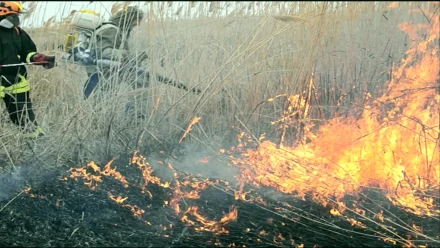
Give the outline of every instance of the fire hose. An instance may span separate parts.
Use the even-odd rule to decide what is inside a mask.
[[[81,64],[110,67],[118,67],[116,66],[125,67],[130,64],[126,63],[104,59],[89,59],[87,60],[83,60]],[[197,94],[199,94],[202,92],[200,89],[196,88],[189,89],[186,85],[176,81],[168,78],[157,73],[156,79],[160,82],[165,84],[170,85],[183,90]],[[22,63],[12,64],[0,65],[0,68],[19,66],[30,65],[44,65],[50,63],[46,61],[42,61],[40,62]],[[13,92],[12,86],[6,87],[0,86],[0,99],[2,96],[4,97],[5,92]],[[138,68],[136,68],[139,73],[146,75],[149,79],[150,75],[149,72]]]
[[[106,59],[95,59],[91,58],[88,54],[85,53],[78,56],[73,55],[73,61],[71,58],[72,54],[65,58],[63,55],[62,59],[70,63],[72,62],[76,64],[83,65],[88,65],[108,67],[117,67],[124,68],[129,67],[132,63],[127,63]],[[203,91],[195,87],[191,89],[182,83],[168,78],[157,73],[156,80],[162,83],[190,92],[197,94],[199,94]],[[150,73],[142,69],[135,67],[135,68],[139,73],[144,74],[148,78],[150,77]]]
[[[200,94],[202,92],[200,89],[196,88],[189,89],[187,86],[181,83],[174,80],[168,78],[159,74],[157,74],[156,79],[158,81],[165,84],[173,86],[179,89],[185,90],[186,91],[190,91],[196,94]],[[99,60],[92,60],[92,64],[99,66],[105,66],[109,67],[116,66],[127,67],[125,66],[129,65],[122,62],[115,61],[103,59]],[[148,78],[150,77],[150,73],[147,71],[143,70],[139,68],[136,68],[139,73],[146,75],[147,79]]]

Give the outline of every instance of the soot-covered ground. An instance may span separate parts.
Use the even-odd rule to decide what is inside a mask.
[[[19,187],[0,198],[0,246],[45,246],[68,247],[78,246],[157,247],[271,247],[351,247],[402,247],[404,239],[411,239],[414,245],[438,246],[438,222],[433,218],[422,218],[405,212],[394,206],[376,192],[365,192],[369,197],[356,200],[358,207],[367,210],[365,215],[360,215],[346,211],[342,217],[329,214],[329,207],[324,207],[307,198],[303,200],[268,189],[255,189],[255,196],[260,196],[263,201],[243,201],[234,199],[234,191],[222,182],[209,186],[200,192],[200,199],[181,199],[179,203],[182,213],[190,206],[197,206],[200,214],[208,220],[218,221],[234,207],[239,211],[236,219],[222,226],[228,233],[216,234],[212,232],[199,230],[203,223],[193,220],[193,224],[182,221],[182,214],[177,215],[169,203],[175,194],[174,182],[169,189],[150,183],[146,186],[152,197],[142,191],[139,184],[143,179],[137,168],[120,161],[115,161],[112,166],[117,165],[117,169],[127,180],[129,187],[125,188],[115,177],[104,177],[94,190],[87,186],[82,179],[69,178],[69,170],[63,169],[28,173],[20,175],[29,179]],[[423,227],[423,233],[435,240],[430,240],[425,237],[417,237],[408,229],[412,224]],[[373,213],[377,213],[384,208],[384,223],[373,218]],[[11,177],[3,178],[3,188],[18,181]],[[118,203],[111,199],[109,195],[128,197],[123,203]],[[129,205],[143,209],[145,213],[135,216]],[[350,218],[363,223],[358,226]],[[347,198],[347,202],[354,200]]]

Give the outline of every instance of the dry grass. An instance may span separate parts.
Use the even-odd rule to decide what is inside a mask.
[[[143,154],[161,151],[175,151],[176,145],[192,144],[196,146],[208,146],[214,151],[222,146],[227,147],[235,141],[236,128],[250,130],[256,137],[265,132],[269,138],[279,138],[282,131],[271,125],[272,121],[279,119],[289,99],[280,97],[269,103],[265,100],[283,94],[296,94],[305,91],[313,72],[315,76],[310,103],[313,107],[311,115],[318,123],[332,117],[356,114],[366,91],[374,95],[381,90],[387,80],[392,63],[398,63],[407,48],[407,35],[396,26],[403,22],[425,22],[427,16],[438,10],[438,6],[430,3],[399,2],[397,6],[390,6],[390,2],[346,2],[335,9],[324,2],[294,2],[289,6],[280,7],[276,1],[266,4],[254,2],[235,11],[228,12],[228,17],[219,17],[219,8],[227,6],[213,2],[190,10],[198,14],[196,20],[182,16],[182,9],[176,12],[172,19],[163,19],[160,10],[149,12],[147,16],[149,21],[141,25],[133,36],[132,44],[138,51],[147,50],[150,57],[148,64],[143,66],[154,74],[159,73],[179,80],[190,86],[196,86],[204,90],[201,95],[193,95],[153,81],[148,89],[135,91],[123,80],[113,80],[116,90],[108,93],[102,100],[83,100],[82,89],[87,76],[80,66],[61,64],[49,71],[39,67],[29,67],[29,79],[32,85],[32,96],[38,120],[47,133],[47,137],[37,142],[26,142],[13,136],[18,131],[10,124],[3,106],[0,136],[1,152],[3,166],[17,164],[36,156],[51,166],[61,166],[67,162],[81,163],[87,160],[108,160],[111,156],[140,149]],[[57,49],[68,30],[68,26],[48,24],[45,28],[28,30],[41,52],[60,55]],[[181,144],[179,140],[190,122],[196,116],[201,118]],[[125,113],[126,104],[133,105],[136,112],[133,116]],[[287,140],[295,138],[288,131]],[[248,8],[251,14],[242,14]],[[144,120],[135,117],[144,114]],[[421,12],[428,8],[431,12]]]

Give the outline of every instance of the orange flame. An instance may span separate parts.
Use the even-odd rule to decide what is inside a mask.
[[[152,196],[151,192],[147,190],[147,187],[149,182],[160,186],[164,188],[169,188],[170,186],[169,182],[161,183],[161,179],[152,175],[153,171],[153,170],[149,165],[144,156],[138,155],[138,151],[135,151],[130,161],[130,163],[136,165],[142,173],[143,178],[144,182],[142,186],[142,193],[146,194],[151,198],[153,197]]]
[[[188,199],[198,199],[200,198],[199,193],[199,192],[194,190],[187,193],[184,193],[183,196],[184,197]]]
[[[101,176],[93,175],[87,172],[86,168],[71,168],[70,171],[70,178],[73,178],[74,180],[78,180],[76,179],[81,178],[87,182],[85,182],[83,183],[93,190],[95,190],[99,183],[102,182],[102,178]]]
[[[210,185],[219,184],[220,180],[214,183],[207,179],[199,180],[191,176],[187,176],[180,181],[178,172],[169,163],[165,165],[172,171],[174,178],[174,187],[171,188],[173,192],[172,198],[168,201],[164,201],[164,205],[173,208],[175,212],[186,225],[194,227],[196,231],[204,231],[211,232],[215,234],[219,234],[228,233],[224,226],[236,219],[238,215],[238,211],[234,206],[229,213],[223,215],[219,221],[211,220],[206,218],[200,213],[198,208],[194,206],[187,206],[188,202],[184,200],[186,210],[182,212],[180,205],[180,201],[186,199],[194,200],[200,198],[199,193]],[[128,183],[124,176],[114,168],[110,167],[113,159],[105,165],[103,169],[94,163],[93,161],[88,163],[82,168],[70,168],[70,177],[75,180],[82,179],[86,181],[85,183],[93,190],[102,182],[102,176],[107,177],[112,177],[120,182],[126,188],[128,188]],[[141,187],[142,193],[147,194],[152,198],[152,194],[148,191],[147,187],[149,183],[157,185],[164,188],[170,188],[171,182],[162,183],[160,178],[153,176],[153,170],[144,157],[138,154],[136,150],[130,159],[129,163],[136,166],[142,173],[144,181]],[[145,210],[135,205],[125,204],[129,197],[115,196],[108,191],[108,197],[113,201],[125,208],[129,208],[133,216],[140,218],[145,212]],[[150,222],[143,220],[147,225],[151,225]],[[222,181],[226,186],[228,183]],[[92,173],[99,174],[94,176]],[[90,168],[89,172],[86,170]]]
[[[180,220],[185,223],[189,226],[195,226],[195,231],[202,231],[211,232],[215,234],[229,234],[228,230],[223,227],[232,221],[236,220],[238,214],[238,210],[233,207],[231,211],[227,214],[223,216],[219,222],[211,220],[208,220],[204,217],[198,212],[198,206],[192,206],[186,210]],[[192,217],[194,220],[189,219]]]
[[[124,188],[128,188],[128,183],[125,178],[125,177],[121,175],[117,170],[116,172],[116,167],[113,169],[111,169],[111,163],[115,160],[110,160],[105,166],[103,171],[96,163],[92,161],[87,163],[86,167],[76,168],[71,168],[69,177],[75,180],[78,180],[78,178],[85,180],[84,184],[93,190],[97,188],[98,184],[102,182],[102,176],[110,177],[114,178],[123,184]],[[87,167],[90,167],[95,173],[99,173],[101,175],[93,175],[87,171]],[[59,179],[62,180],[67,180],[65,179]]]
[[[191,127],[200,121],[201,117],[193,117],[191,121],[188,125],[184,133],[180,139],[179,142],[179,145],[182,141],[191,130]]]
[[[123,203],[124,201],[128,199],[128,197],[123,198],[122,196],[115,197],[110,193],[108,193],[110,199],[114,201],[119,204]]]
[[[241,158],[235,159],[233,163],[239,165],[241,170],[241,185],[246,182],[257,186],[264,185],[273,187],[282,192],[289,193],[297,192],[302,197],[308,193],[313,193],[313,198],[326,206],[329,197],[339,200],[348,193],[355,193],[366,187],[377,187],[382,189],[393,203],[401,206],[413,213],[420,215],[438,215],[440,211],[434,209],[433,198],[425,195],[433,194],[437,198],[440,190],[439,177],[440,166],[439,153],[439,93],[435,91],[438,87],[439,69],[438,46],[434,47],[432,43],[438,39],[439,21],[437,17],[430,24],[411,26],[404,24],[400,26],[402,30],[406,31],[414,43],[399,67],[393,70],[392,78],[384,95],[376,100],[370,99],[371,103],[365,107],[360,120],[353,117],[343,119],[337,118],[330,120],[328,124],[321,127],[316,135],[307,137],[312,141],[297,147],[277,147],[274,143],[267,141],[261,142],[256,150],[249,149],[243,153]],[[421,40],[417,35],[418,29],[429,29],[426,40]],[[235,197],[244,199],[241,186],[240,192]],[[339,215],[342,211],[334,209],[331,214]],[[288,99],[292,102],[298,102],[298,96]],[[294,109],[288,109],[291,115]],[[383,111],[386,106],[389,110]]]
[[[389,7],[387,8],[396,8],[398,6],[398,2],[393,2],[387,6]]]
[[[138,217],[139,217],[146,212],[142,209],[135,205],[125,204],[124,203],[123,207],[129,208],[133,215],[133,216]],[[147,222],[145,222],[146,224],[151,225],[151,223]]]
[[[128,188],[128,183],[124,176],[122,176],[120,172],[116,171],[117,167],[116,167],[113,169],[111,169],[111,165],[114,160],[110,160],[104,167],[104,171],[101,172],[101,174],[108,177],[109,176],[111,176],[122,183],[124,187],[124,188]]]
[[[201,164],[205,164],[210,162],[209,161],[208,158],[204,157],[200,159],[196,162],[198,163]]]

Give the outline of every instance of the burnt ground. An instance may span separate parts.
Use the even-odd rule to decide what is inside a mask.
[[[8,196],[0,199],[0,246],[45,246],[68,247],[82,246],[153,247],[247,247],[296,247],[302,244],[306,247],[403,247],[403,239],[411,239],[414,245],[425,245],[429,247],[439,247],[439,222],[434,218],[425,218],[416,216],[394,206],[377,192],[366,191],[362,198],[355,198],[359,209],[366,210],[365,217],[346,211],[339,217],[329,214],[330,207],[324,207],[308,198],[303,200],[266,189],[254,189],[265,203],[236,201],[232,192],[221,182],[214,186],[209,186],[201,192],[200,199],[194,200],[187,199],[179,201],[181,207],[197,205],[200,213],[208,219],[217,221],[234,206],[238,208],[238,216],[236,220],[224,226],[228,234],[216,234],[206,231],[194,230],[201,225],[186,226],[169,205],[165,205],[163,201],[170,201],[173,194],[172,189],[149,184],[147,188],[153,194],[152,199],[142,192],[138,184],[141,176],[138,169],[118,160],[112,164],[117,165],[118,171],[128,179],[129,187],[125,188],[116,179],[103,177],[103,182],[93,191],[80,180],[60,180],[69,175],[68,169],[51,170],[40,173],[39,179],[34,175],[26,175],[33,180],[26,182]],[[128,197],[124,203],[138,206],[146,211],[139,217],[135,217],[129,209],[108,198],[109,191],[112,195]],[[422,227],[423,236],[416,236],[411,228],[412,224]],[[383,209],[384,222],[379,221],[372,216]],[[365,226],[352,225],[346,218],[352,218],[361,222]],[[32,187],[28,192],[22,191],[25,187]],[[347,198],[347,205],[355,200]]]

